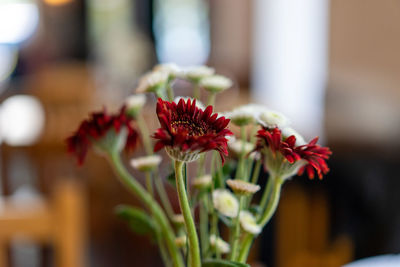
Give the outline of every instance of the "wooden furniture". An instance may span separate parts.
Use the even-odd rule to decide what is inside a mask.
[[[330,221],[328,201],[325,194],[320,191],[310,190],[306,192],[300,185],[293,183],[288,183],[284,186],[276,217],[276,266],[281,267],[338,267],[353,260],[353,242],[346,236],[340,236],[331,241],[329,236],[330,230]]]
[[[2,199],[2,204],[0,207],[0,267],[10,266],[7,252],[8,243],[15,238],[26,238],[40,244],[51,244],[54,248],[55,267],[84,267],[85,226],[85,203],[80,186],[75,183],[64,181],[57,185],[50,200],[38,201],[26,201],[30,203],[24,203],[13,201],[10,197]]]

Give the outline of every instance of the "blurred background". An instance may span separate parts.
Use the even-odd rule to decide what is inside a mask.
[[[250,1],[232,0],[35,0],[0,0],[0,232],[0,265],[17,267],[68,266],[161,266],[157,247],[145,238],[132,234],[123,222],[116,218],[113,211],[118,203],[137,203],[114,178],[104,159],[89,154],[86,166],[78,168],[73,159],[66,154],[64,140],[77,126],[90,110],[106,106],[111,109],[118,107],[125,97],[132,93],[139,77],[157,63],[175,62],[181,65],[207,64],[235,81],[234,88],[224,93],[224,101],[217,101],[217,110],[222,111],[249,101],[265,104],[288,115],[295,126],[308,140],[316,135],[333,150],[333,155],[329,162],[332,171],[321,181],[309,181],[303,176],[285,184],[277,214],[256,243],[250,258],[255,266],[338,266],[365,257],[400,252],[400,180],[398,169],[400,165],[400,63],[400,2],[396,0],[254,0]],[[153,118],[155,99],[151,99],[148,108],[149,120],[157,126]]]

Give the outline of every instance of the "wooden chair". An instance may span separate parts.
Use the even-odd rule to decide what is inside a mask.
[[[38,203],[25,203],[27,204],[16,203],[9,198],[2,199],[3,204],[0,208],[0,267],[4,267],[9,266],[8,253],[7,254],[8,243],[15,238],[22,237],[27,238],[40,244],[51,244],[54,248],[55,267],[84,267],[85,226],[85,203],[81,188],[77,184],[63,180],[54,190],[52,198]]]
[[[337,267],[349,262],[353,259],[353,242],[346,236],[341,236],[331,241],[329,237],[330,227],[329,211],[327,198],[322,192],[306,192],[300,185],[287,183],[284,187],[281,200],[279,204],[276,220],[276,266],[281,267]]]

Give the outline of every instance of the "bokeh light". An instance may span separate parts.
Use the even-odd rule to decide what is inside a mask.
[[[49,5],[55,6],[59,6],[67,4],[73,1],[71,0],[44,0],[45,3]]]
[[[36,29],[38,25],[39,19],[39,11],[37,6],[34,2],[30,1],[3,1],[0,4],[0,43],[11,44],[19,44],[27,39],[32,36]]]
[[[1,134],[0,140],[12,146],[20,146],[29,145],[35,142],[41,133],[44,126],[45,119],[45,115],[43,107],[39,100],[32,96],[24,95],[16,95],[5,100],[1,106],[0,113],[0,124]]]
[[[18,53],[17,49],[13,46],[5,45],[0,45],[0,92],[3,90],[1,90],[2,86],[8,79],[12,73],[16,66],[18,57]]]

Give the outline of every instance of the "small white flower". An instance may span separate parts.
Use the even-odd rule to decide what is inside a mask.
[[[211,187],[212,179],[211,175],[202,175],[204,176],[197,177],[193,182],[194,187],[198,189],[203,189]]]
[[[172,218],[171,219],[173,223],[178,224],[184,224],[185,220],[184,222],[184,216],[181,214],[174,214]]]
[[[255,184],[250,183],[242,180],[236,180],[228,179],[226,182],[231,189],[238,195],[250,195],[255,193],[260,190],[260,186]]]
[[[136,95],[132,95],[126,98],[125,103],[125,104],[127,108],[127,112],[134,117],[136,117],[145,104],[146,102],[146,96],[143,94],[134,94]]]
[[[258,234],[260,233],[262,229],[261,226],[256,223],[256,220],[252,213],[251,213],[248,211],[241,211],[239,220],[242,228],[247,232],[253,234]]]
[[[232,141],[228,141],[228,146],[231,151],[236,155],[241,155],[239,154],[243,153],[246,155],[253,151],[255,147],[255,145],[249,142],[244,142],[241,140],[235,139],[237,140]]]
[[[166,82],[167,82],[169,77],[169,73],[165,71],[153,71],[151,72],[146,74],[140,79],[137,89],[136,87],[136,92],[139,93],[151,92],[155,92],[165,86]]]
[[[221,75],[213,75],[204,78],[200,80],[199,85],[203,87],[206,90],[210,92],[214,92],[215,93],[223,91],[231,87],[233,83],[230,79]]]
[[[307,143],[301,135],[296,131],[292,128],[290,127],[286,127],[281,130],[281,131],[284,138],[288,138],[289,136],[294,135],[296,139],[296,141],[295,145],[298,146],[304,145],[307,144]]]
[[[162,160],[161,156],[157,155],[150,155],[152,156],[148,156],[136,158],[131,160],[130,163],[133,168],[143,172],[150,171],[151,171],[155,168],[160,164]]]
[[[183,236],[180,236],[176,238],[175,239],[175,244],[176,244],[178,248],[182,248],[182,247],[186,246],[187,241],[187,237],[185,235],[181,235]]]
[[[226,112],[225,115],[232,120],[233,123],[239,126],[241,126],[259,121],[260,117],[262,113],[270,111],[268,108],[262,105],[258,104],[250,103],[252,104],[248,104],[240,106],[234,109],[230,112]]]
[[[183,73],[183,77],[193,81],[197,82],[201,79],[205,77],[213,75],[215,72],[214,68],[209,67],[200,65],[202,66],[192,66],[184,68]]]
[[[218,189],[214,191],[212,195],[214,208],[224,215],[232,218],[236,217],[238,213],[239,205],[237,198],[229,191],[225,189]]]
[[[270,128],[274,128],[276,127],[281,128],[286,127],[289,123],[289,121],[286,116],[279,112],[270,110],[269,111],[265,111],[260,114],[258,122],[265,127]]]
[[[192,103],[194,99],[194,98],[183,96],[177,96],[176,98],[175,96],[174,102],[177,103],[182,99],[183,99],[186,103],[188,99],[190,99]],[[200,100],[196,99],[196,107],[203,110],[205,109],[205,106],[204,105]]]
[[[255,122],[257,118],[252,110],[250,109],[246,106],[241,106],[237,108],[236,108],[230,112],[228,112],[224,113],[225,116],[230,119],[232,123],[238,126],[244,126]]]
[[[219,252],[223,254],[229,253],[230,251],[230,245],[222,239],[218,237],[218,239],[215,235],[211,235],[210,238],[210,245],[214,248]]]
[[[183,71],[177,64],[173,63],[162,63],[164,64],[159,64],[154,67],[153,70],[156,71],[161,71],[166,72],[169,74],[170,78],[173,78],[181,76]]]

